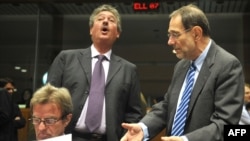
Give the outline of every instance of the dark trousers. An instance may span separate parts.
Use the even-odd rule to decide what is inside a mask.
[[[73,131],[72,134],[72,141],[107,141],[107,136],[105,135],[96,134],[92,133],[82,133]]]

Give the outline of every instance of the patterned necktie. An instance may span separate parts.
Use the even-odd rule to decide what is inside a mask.
[[[92,132],[94,131],[100,126],[102,117],[103,103],[104,98],[105,82],[105,76],[103,67],[102,62],[106,57],[103,55],[98,55],[98,61],[96,62],[92,76],[91,82],[91,86],[89,96],[88,107],[86,115],[85,123],[89,131]]]
[[[195,68],[196,70],[194,63],[192,63],[189,69],[187,76],[186,86],[184,90],[182,98],[175,116],[173,124],[172,129],[171,135],[174,136],[179,136],[183,135],[185,123],[187,114],[188,106],[190,100],[191,94],[193,88],[194,82]]]

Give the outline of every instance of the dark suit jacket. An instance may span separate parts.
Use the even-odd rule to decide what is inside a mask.
[[[1,88],[0,89],[0,141],[13,141],[14,139],[13,133],[14,125],[13,121],[14,115],[14,110],[13,103],[11,97],[11,96],[5,89]]]
[[[189,106],[187,121],[185,126],[184,133],[190,141],[223,141],[223,132],[225,124],[238,124],[241,115],[244,92],[244,81],[242,67],[237,58],[227,52],[212,41],[211,46],[205,59],[200,71],[193,90]],[[189,66],[190,61],[186,60],[180,60],[176,65],[171,83],[165,96],[163,101],[154,106],[152,112],[142,119],[142,122],[148,126],[149,132],[151,138],[164,128],[166,128],[168,137],[170,135],[177,104],[179,94]]]
[[[137,74],[135,65],[117,56],[112,53],[110,61],[110,65],[107,79],[106,84],[105,92],[106,112],[106,123],[107,127],[106,129],[108,141],[118,141],[122,136],[125,132],[121,125],[122,122],[138,122],[141,118],[140,92],[139,79]],[[54,60],[53,64],[52,64],[48,73],[48,82],[56,86],[62,86],[68,88],[72,96],[73,106],[74,106],[73,117],[69,125],[66,130],[66,132],[71,132],[74,128],[80,115],[86,100],[89,94],[91,77],[91,51],[89,47],[88,49],[68,50],[62,51]]]
[[[14,113],[14,117],[12,121],[14,125],[13,134],[14,140],[17,141],[18,141],[18,129],[20,129],[24,127],[25,127],[26,121],[22,114],[20,109],[16,103],[13,103],[13,107],[14,111],[13,109]],[[19,116],[20,118],[20,120],[15,120],[15,116],[16,117]]]

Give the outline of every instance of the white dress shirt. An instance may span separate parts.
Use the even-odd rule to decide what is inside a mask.
[[[88,131],[86,126],[85,121],[88,105],[88,97],[87,99],[84,106],[81,114],[76,125],[75,130],[79,132],[87,133]],[[106,132],[106,116],[105,105],[106,107],[105,101],[105,97],[104,99],[103,106],[102,117],[101,124],[100,126],[95,133],[101,134],[105,134]],[[105,75],[105,82],[106,82],[108,74],[109,66],[110,62],[109,62],[112,50],[111,52],[111,50],[104,54],[107,59],[108,60],[103,60],[102,64],[103,64]],[[91,46],[91,50],[92,64],[92,74],[94,69],[95,64],[98,60],[98,58],[94,57],[101,54],[95,49],[95,48],[92,44]]]

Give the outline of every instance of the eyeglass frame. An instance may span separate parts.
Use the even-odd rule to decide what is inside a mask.
[[[63,116],[59,118],[50,117],[52,118],[46,118],[42,119],[37,117],[32,117],[28,120],[32,121],[32,124],[35,125],[40,125],[41,123],[41,122],[46,126],[51,126],[55,124],[57,123],[55,122],[57,122],[64,119],[66,116]],[[48,123],[49,119],[50,120],[54,121],[52,123]],[[37,121],[37,123],[34,123],[35,118]]]
[[[189,28],[185,30],[182,32],[171,32],[173,33],[169,32],[167,35],[169,39],[170,38],[172,37],[173,39],[177,39],[184,33],[186,33],[192,30],[193,27],[192,27],[190,28]]]

